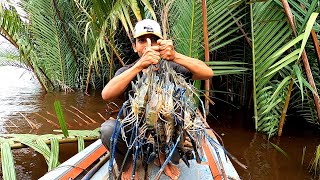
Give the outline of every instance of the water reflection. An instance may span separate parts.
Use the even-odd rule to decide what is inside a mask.
[[[233,162],[233,163],[241,178],[247,180],[287,180],[310,179],[314,179],[308,171],[309,162],[310,162],[314,155],[315,148],[320,142],[319,136],[302,136],[299,133],[294,136],[289,136],[285,134],[280,138],[275,137],[270,139],[269,142],[266,135],[244,128],[236,126],[229,127],[212,125],[218,134],[223,135],[222,137],[226,149],[241,162],[248,166],[248,170],[245,170]],[[288,158],[272,146],[270,142],[275,144],[288,154]],[[307,148],[303,165],[301,165],[303,146],[307,146]],[[238,121],[240,119],[234,119],[234,121]]]
[[[37,101],[41,94],[41,88],[38,82],[35,80],[30,72],[20,68],[6,66],[4,67],[0,67],[0,80],[1,84],[0,89],[0,120],[1,126],[0,133],[8,132],[8,128],[13,128],[17,123],[18,120],[21,119],[21,115],[19,113],[25,114],[27,113],[31,113],[39,111],[40,104]]]
[[[55,129],[60,128],[48,122],[58,123],[54,108],[54,100],[60,100],[65,118],[68,125],[68,129],[94,129],[98,127],[104,122],[103,118],[107,119],[110,115],[105,111],[106,103],[102,99],[99,91],[91,92],[89,97],[82,92],[74,92],[66,94],[63,92],[43,93],[40,84],[36,81],[31,74],[23,69],[12,67],[0,67],[0,133],[13,133],[20,134],[24,133],[35,134],[52,134]],[[17,179],[37,179],[47,172],[47,166],[44,157],[30,148],[14,149],[13,152],[17,176]],[[60,162],[63,162],[69,158],[77,152],[77,143],[60,145]],[[32,129],[27,122],[26,118],[34,123],[38,125],[39,129]],[[98,123],[92,123],[87,117],[94,119]],[[0,168],[0,177],[3,171]]]
[[[53,133],[53,130],[59,128],[54,124],[59,124],[55,114],[54,105],[54,100],[60,100],[65,118],[69,129],[93,129],[99,127],[104,120],[100,117],[99,113],[106,119],[109,115],[105,112],[106,103],[101,99],[100,91],[92,92],[89,97],[82,92],[73,92],[67,94],[63,92],[43,93],[40,85],[37,80],[33,77],[31,73],[19,68],[11,67],[0,67],[0,80],[1,84],[0,91],[0,133],[21,133],[42,134]],[[26,119],[37,125],[39,129],[32,129]],[[95,120],[98,123],[93,123],[88,117]]]

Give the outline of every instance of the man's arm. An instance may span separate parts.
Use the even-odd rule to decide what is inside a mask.
[[[174,62],[185,67],[186,68],[193,74],[192,79],[197,80],[205,80],[210,78],[213,76],[213,72],[211,68],[207,66],[204,62],[197,59],[186,56],[177,52],[175,52],[175,58],[173,59],[173,63]]]
[[[159,62],[160,58],[159,47],[157,46],[151,46],[151,42],[149,38],[148,40],[148,45],[145,49],[143,54],[137,63],[136,63],[130,68],[125,71],[119,75],[110,80],[106,86],[104,88],[101,94],[103,99],[106,100],[110,100],[116,98],[124,92],[128,86],[131,81],[138,73],[152,64],[156,64]]]
[[[186,68],[193,74],[192,79],[197,80],[205,80],[210,78],[213,76],[213,72],[210,67],[207,66],[204,62],[197,59],[186,56],[175,51],[174,48],[172,40],[158,40],[158,44],[160,49],[160,54],[161,58],[174,62],[185,67]]]
[[[110,80],[106,86],[104,88],[101,94],[103,99],[106,100],[110,100],[116,98],[122,94],[126,89],[131,81],[141,70],[142,69],[138,67],[136,63],[135,65],[125,71],[117,76],[116,76]]]

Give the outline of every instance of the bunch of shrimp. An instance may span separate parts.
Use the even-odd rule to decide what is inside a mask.
[[[134,159],[134,167],[132,173],[133,178],[135,174],[136,163],[138,158],[147,164],[152,163],[154,159],[159,157],[159,153],[164,153],[167,157],[159,172],[160,173],[171,159],[173,152],[177,151],[181,159],[189,166],[188,160],[193,159],[193,150],[197,161],[200,164],[201,158],[198,152],[200,149],[199,144],[204,137],[205,123],[201,117],[201,113],[199,114],[197,99],[204,113],[203,103],[199,97],[199,91],[193,85],[186,81],[182,75],[178,74],[172,69],[167,61],[161,61],[159,70],[155,71],[151,65],[147,70],[132,86],[133,95],[130,95],[128,100],[123,105],[118,115],[111,141],[111,156],[109,168],[109,172],[111,175],[117,137],[121,134],[123,140],[127,143],[128,149],[127,157],[132,152]],[[185,147],[186,141],[189,141],[189,147]],[[122,115],[126,116],[122,119],[118,118]]]

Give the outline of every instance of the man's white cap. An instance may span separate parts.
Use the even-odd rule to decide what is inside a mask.
[[[157,36],[162,39],[163,39],[161,30],[160,26],[156,21],[149,19],[145,19],[140,21],[135,25],[133,37],[135,38],[148,34],[153,34]]]

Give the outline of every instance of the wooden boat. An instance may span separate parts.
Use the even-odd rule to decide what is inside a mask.
[[[240,179],[238,174],[225,152],[218,142],[214,133],[210,130],[206,130],[208,136],[202,143],[202,161],[199,165],[195,159],[189,161],[190,163],[190,169],[181,161],[178,166],[181,172],[179,179],[188,180],[205,179],[205,180]],[[61,180],[80,179],[93,179],[95,180],[108,179],[108,173],[109,157],[108,150],[102,145],[101,140],[98,140],[53,170],[44,175],[40,180],[63,179]],[[140,167],[138,173],[140,179],[154,179],[160,168],[150,164],[146,175],[143,167]],[[165,180],[169,179],[163,172],[159,179]]]

